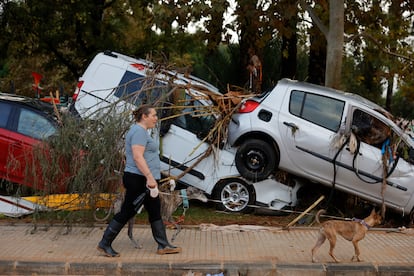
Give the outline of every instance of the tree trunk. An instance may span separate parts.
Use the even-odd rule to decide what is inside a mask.
[[[282,40],[282,50],[281,52],[282,56],[281,61],[282,65],[281,66],[282,70],[281,75],[282,78],[286,78],[297,79],[296,75],[297,57],[297,16],[293,16],[284,20],[284,26],[289,26],[291,31],[287,35],[283,35]]]
[[[227,7],[222,0],[213,0],[211,4],[217,8],[210,10],[211,19],[206,26],[208,31],[206,35],[207,41],[207,52],[208,50],[207,56],[213,54],[217,51],[217,48],[220,43],[222,38],[223,28],[223,19],[224,21],[223,15]]]
[[[392,74],[388,79],[388,84],[386,94],[386,98],[385,109],[389,111],[389,112],[393,112],[392,111],[391,107],[392,103],[393,88],[394,84],[394,77]]]
[[[259,12],[256,7],[256,1],[246,0],[239,0],[237,8],[236,13],[240,18],[238,22],[239,24],[240,36],[239,40],[240,50],[240,74],[241,78],[243,84],[247,83],[249,78],[249,73],[247,67],[250,58],[248,52],[250,48],[254,49],[260,58],[260,49],[259,45],[257,45],[260,40],[259,32],[260,20]]]
[[[308,77],[307,81],[314,84],[323,85],[325,84],[326,55],[326,37],[318,29],[314,24],[310,30],[310,48],[308,70]]]
[[[342,61],[344,38],[344,2],[337,0],[329,0],[329,29],[327,39],[327,53],[325,86],[340,89],[341,83],[341,77]]]

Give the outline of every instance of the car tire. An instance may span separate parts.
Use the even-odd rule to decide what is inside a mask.
[[[408,223],[409,225],[414,224],[414,207],[413,209],[409,215],[408,218]]]
[[[235,160],[236,167],[240,174],[245,178],[251,181],[260,181],[265,179],[278,167],[279,159],[279,152],[273,148],[270,144],[262,140],[256,139],[249,139],[242,143],[238,149],[236,153]]]
[[[255,203],[256,198],[254,188],[253,186],[248,184],[244,181],[240,179],[236,178],[232,178],[223,180],[217,184],[215,191],[214,197],[216,200],[216,209],[222,211],[237,213],[250,213],[254,209],[250,206]]]

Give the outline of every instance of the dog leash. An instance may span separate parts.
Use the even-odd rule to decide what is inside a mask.
[[[183,201],[183,202],[184,214],[186,210],[187,209],[189,208],[189,202],[186,189],[182,189],[180,190]]]
[[[176,231],[173,235],[171,239],[171,241],[174,241],[175,239],[181,231],[181,226],[180,224],[184,222],[186,212],[189,207],[189,202],[186,189],[181,189],[180,191],[182,199],[183,199],[183,213],[179,218],[174,224],[175,228],[176,226]]]

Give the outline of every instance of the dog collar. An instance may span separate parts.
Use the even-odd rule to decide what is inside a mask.
[[[370,229],[371,226],[366,223],[363,219],[353,218],[352,217],[352,221],[358,222],[359,223],[363,225],[368,229]]]

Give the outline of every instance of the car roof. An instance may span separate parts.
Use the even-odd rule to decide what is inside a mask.
[[[216,94],[221,94],[218,89],[218,88],[211,84],[199,78],[189,74],[185,74],[171,70],[165,69],[160,72],[166,76],[174,76],[177,80],[182,82],[184,84],[191,84],[193,90],[197,90],[201,92],[203,91],[203,88],[208,90]],[[127,56],[117,52],[111,51],[107,51],[100,53],[115,58],[119,58],[124,60],[130,63],[136,63],[138,62],[150,69],[150,70],[156,68],[156,64],[150,61],[144,59]]]
[[[18,104],[24,105],[38,110],[48,115],[48,116],[52,116],[55,117],[55,111],[53,107],[50,103],[46,103],[36,98],[33,98],[21,95],[12,94],[0,92],[0,101],[5,101],[14,102]]]
[[[369,109],[374,110],[382,114],[382,115],[390,118],[392,115],[382,107],[379,105],[359,95],[331,88],[310,83],[293,80],[285,78],[280,80],[278,84],[287,86],[291,88],[306,89],[307,91],[332,97],[345,101],[350,102],[368,107]]]

